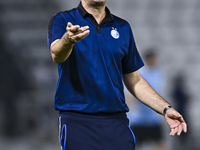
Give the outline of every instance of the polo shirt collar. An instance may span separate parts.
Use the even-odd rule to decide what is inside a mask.
[[[109,22],[114,22],[114,20],[111,14],[109,9],[106,7],[105,9],[106,13],[106,17],[104,19],[102,23]],[[84,18],[88,15],[90,15],[83,7],[81,1],[79,5],[78,4],[78,9],[80,13]]]

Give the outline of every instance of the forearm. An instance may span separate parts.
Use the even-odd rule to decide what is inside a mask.
[[[138,71],[135,73],[133,73],[129,75],[125,75],[124,78],[124,82],[127,88],[130,92],[132,94],[140,101],[151,108],[157,112],[161,114],[163,114],[163,111],[165,107],[171,105],[161,97],[148,83],[139,73]]]
[[[68,58],[72,51],[74,44],[68,42],[62,37],[63,38],[54,41],[51,45],[51,52],[52,58],[55,63],[59,63],[63,62]]]
[[[161,97],[148,83],[144,78],[141,78],[135,85],[133,89],[134,89],[133,91],[136,98],[146,105],[148,106],[157,112],[161,114],[163,114],[163,111],[165,107],[171,105]]]

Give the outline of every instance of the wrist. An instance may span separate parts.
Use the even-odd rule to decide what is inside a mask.
[[[165,116],[167,110],[173,107],[170,105],[166,107],[165,107],[163,111],[163,116]]]
[[[65,45],[70,46],[71,45],[72,46],[76,43],[72,41],[65,36],[64,36],[61,38],[63,45],[67,46]]]

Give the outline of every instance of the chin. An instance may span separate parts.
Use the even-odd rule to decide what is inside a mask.
[[[92,0],[96,3],[106,3],[106,0]]]
[[[107,0],[94,0],[92,1],[99,2],[105,2]]]

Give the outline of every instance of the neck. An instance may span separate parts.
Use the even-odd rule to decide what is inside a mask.
[[[96,20],[99,25],[101,22],[102,22],[106,15],[105,6],[105,4],[95,3],[87,4],[89,3],[87,3],[83,0],[82,3],[83,6],[86,11],[92,15],[93,15],[93,16]]]

